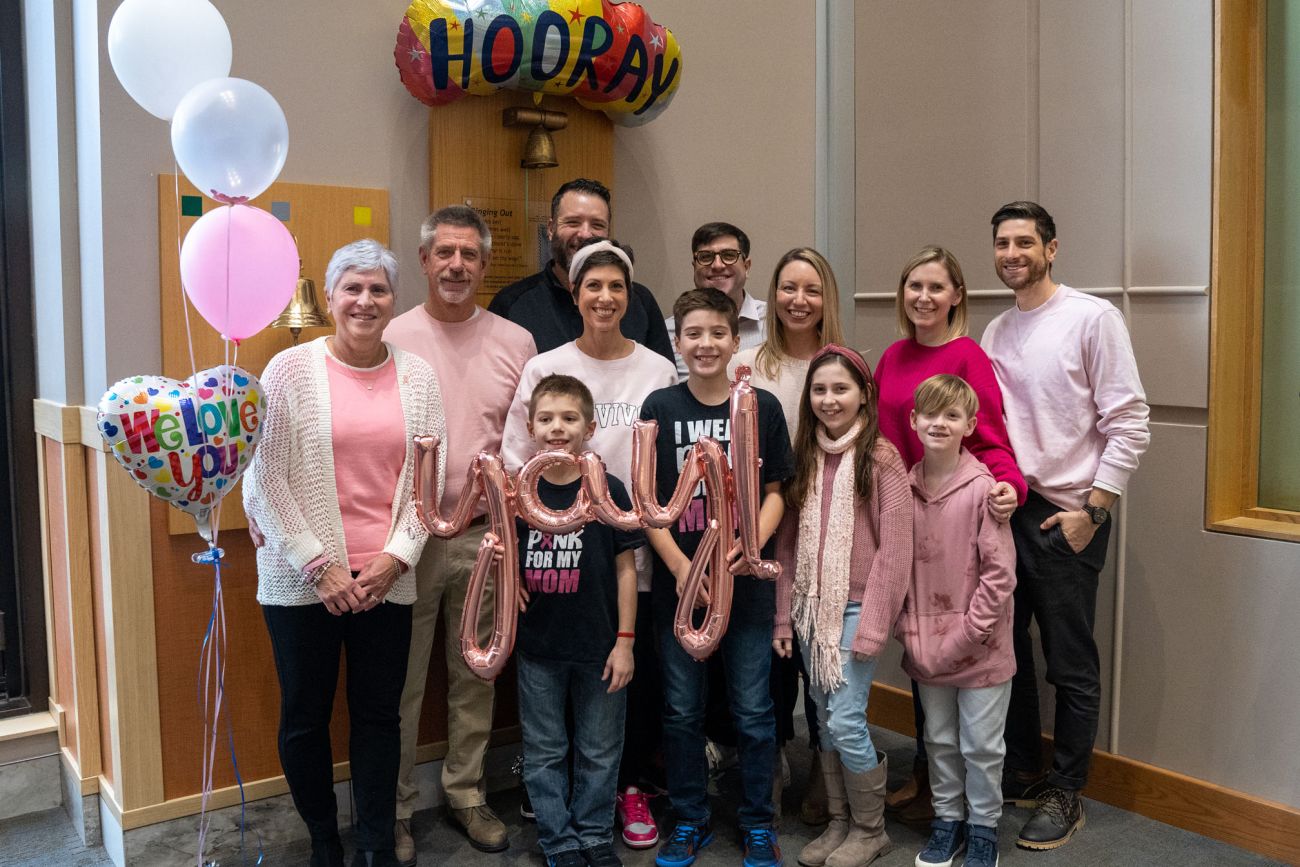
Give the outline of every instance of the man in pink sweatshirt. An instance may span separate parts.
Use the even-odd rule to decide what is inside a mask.
[[[1085,786],[1097,728],[1101,694],[1099,656],[1093,635],[1098,579],[1105,560],[1113,507],[1149,443],[1148,410],[1123,316],[1111,303],[1054,281],[1051,268],[1058,250],[1054,220],[1039,204],[1020,200],[1001,207],[992,218],[996,270],[1003,283],[1015,292],[1016,305],[992,320],[981,340],[1003,390],[1007,429],[1029,489],[1028,501],[1011,518],[1018,563],[1013,635],[1017,666],[1007,724],[1003,800],[1037,809],[1016,842],[1025,849],[1053,849],[1065,844],[1085,822],[1079,792]],[[1056,687],[1055,750],[1050,773],[1040,775],[1041,728],[1036,677],[1029,627],[1034,618],[1039,622],[1048,681]]]

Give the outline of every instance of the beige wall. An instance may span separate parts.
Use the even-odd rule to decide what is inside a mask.
[[[1209,0],[1135,0],[1084,5],[1061,0],[992,0],[979,4],[922,2],[857,5],[857,112],[858,338],[874,359],[894,338],[892,301],[872,294],[893,292],[902,262],[924,242],[949,245],[962,261],[972,298],[974,333],[1012,302],[992,272],[989,218],[998,205],[1018,197],[1036,198],[1054,214],[1062,241],[1054,275],[1061,281],[1104,295],[1125,310],[1152,411],[1152,443],[1124,501],[1125,513],[1102,580],[1096,632],[1103,662],[1104,693],[1099,748],[1293,806],[1300,803],[1300,689],[1285,667],[1300,656],[1300,545],[1207,533],[1202,529],[1208,365],[1213,6]],[[905,686],[890,657],[888,680]]]
[[[748,285],[752,294],[765,299],[774,262],[790,247],[813,243],[814,168],[815,4],[812,0],[778,3],[773,0],[656,0],[645,4],[656,20],[671,28],[682,46],[684,66],[682,84],[669,109],[644,128],[616,129],[614,235],[632,244],[637,254],[637,279],[653,289],[667,316],[677,295],[693,286],[689,257],[691,233],[703,222],[720,219],[737,225],[751,237],[753,265]]]

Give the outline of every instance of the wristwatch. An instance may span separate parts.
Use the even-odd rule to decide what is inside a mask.
[[[1104,507],[1090,504],[1085,502],[1081,508],[1089,517],[1094,525],[1100,525],[1104,523],[1109,519],[1110,515],[1109,511]]]

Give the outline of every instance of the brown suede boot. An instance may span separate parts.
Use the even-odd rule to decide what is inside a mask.
[[[814,750],[808,778],[808,784],[801,803],[801,818],[804,823],[813,826],[825,825],[830,819],[827,807],[827,797],[820,751]]]
[[[849,831],[847,799],[839,753],[822,751],[819,756],[821,775],[826,795],[826,809],[829,823],[825,831],[817,838],[802,848],[798,856],[798,863],[804,867],[822,867],[828,858],[846,839]]]
[[[844,768],[843,777],[851,818],[849,832],[844,842],[826,858],[825,867],[864,867],[894,847],[886,833],[883,814],[887,769],[886,756],[878,754],[879,765],[866,773],[854,773]]]
[[[915,798],[905,805],[894,814],[899,821],[912,826],[928,829],[935,816],[928,767],[916,777],[918,784],[917,794]]]

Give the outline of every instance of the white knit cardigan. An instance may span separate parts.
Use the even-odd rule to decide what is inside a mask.
[[[339,565],[348,563],[335,476],[332,431],[332,412],[326,363],[326,337],[278,353],[269,363],[260,379],[268,402],[260,443],[244,477],[243,496],[246,513],[256,521],[267,542],[258,549],[258,603],[289,606],[320,603],[317,594],[303,582],[302,568],[323,554]],[[417,516],[413,499],[414,477],[414,436],[435,434],[446,442],[445,418],[435,371],[417,356],[386,344],[394,359],[406,436],[405,458],[394,495],[392,522],[384,551],[415,567],[428,534]],[[413,567],[399,578],[385,599],[398,604],[413,604],[416,594]],[[445,453],[439,456],[438,477],[439,491],[444,485]]]

